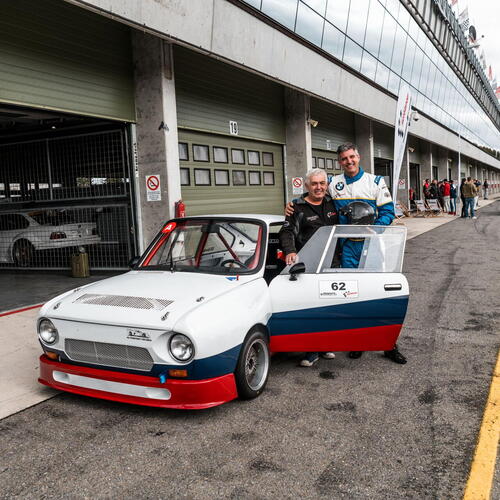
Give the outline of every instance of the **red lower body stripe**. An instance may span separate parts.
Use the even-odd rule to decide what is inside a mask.
[[[271,339],[270,347],[273,352],[299,352],[316,351],[320,352],[333,351],[380,351],[391,350],[396,342],[402,328],[401,324],[393,325],[381,326],[366,328],[331,331],[317,332],[272,336]]]
[[[238,397],[234,376],[232,373],[206,380],[189,380],[169,379],[163,384],[156,378],[148,376],[124,373],[72,365],[51,360],[43,354],[40,358],[40,376],[38,380],[41,384],[60,390],[97,398],[146,406],[180,409],[203,409],[219,405],[232,400]],[[170,394],[170,399],[156,399],[148,397],[139,397],[115,392],[111,392],[59,382],[54,377],[54,372],[61,373],[80,381],[82,376],[90,380],[91,385],[99,387],[99,381],[103,381],[103,387],[106,382],[115,383],[117,388],[122,384],[128,384],[147,389],[154,389],[167,390]]]

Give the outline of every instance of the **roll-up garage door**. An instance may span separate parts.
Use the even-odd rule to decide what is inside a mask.
[[[374,149],[374,158],[381,158],[391,160],[393,160],[394,152],[394,130],[391,128],[377,123],[373,123]]]
[[[284,200],[283,144],[285,140],[284,99],[282,87],[274,83],[221,62],[179,47],[175,47],[174,58],[180,158],[182,195],[189,215],[212,213],[282,213]]]
[[[1,2],[0,13],[0,102],[128,121],[135,121],[132,54],[129,27],[59,0],[17,0]]]
[[[184,130],[179,130],[179,149],[182,196],[186,204],[186,215],[195,215],[221,213],[262,213],[279,214],[283,213],[284,198],[282,146],[268,142],[256,141]]]
[[[312,128],[312,146],[314,150],[322,150],[335,152],[340,144],[347,142],[354,142],[355,137],[354,124],[354,114],[348,111],[316,99],[311,99],[310,112],[311,119],[318,121],[318,125]]]

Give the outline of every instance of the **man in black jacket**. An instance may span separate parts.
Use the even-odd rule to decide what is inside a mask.
[[[313,169],[306,173],[305,181],[306,193],[294,203],[294,213],[286,218],[285,222],[279,234],[280,244],[286,256],[286,264],[291,265],[296,262],[297,253],[320,227],[327,225],[334,225],[338,223],[338,215],[331,198],[327,193],[328,183],[326,172],[321,169]],[[312,366],[318,359],[320,353],[312,352],[307,354],[300,364],[306,367]],[[331,351],[320,354],[327,359],[332,359],[336,356]]]

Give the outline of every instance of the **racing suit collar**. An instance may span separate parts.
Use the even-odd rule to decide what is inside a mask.
[[[350,184],[357,181],[363,176],[364,172],[364,171],[361,166],[359,167],[359,171],[355,176],[351,177],[350,177],[344,174],[344,176],[346,180],[346,184]]]

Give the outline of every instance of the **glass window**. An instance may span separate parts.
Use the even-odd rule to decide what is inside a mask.
[[[389,73],[390,73],[389,69],[386,66],[379,62],[377,66],[377,70],[375,82],[385,88],[389,87],[388,86]]]
[[[376,57],[378,57],[381,34],[381,27],[383,24],[384,10],[378,1],[371,1],[366,32],[364,47],[367,50]]]
[[[320,47],[321,43],[323,31],[324,18],[319,15],[311,9],[301,2],[299,2],[295,31],[299,35]]]
[[[188,145],[187,143],[180,143],[178,144],[179,154],[179,159],[182,160],[189,160]]]
[[[322,48],[329,53],[335,57],[341,60],[343,52],[344,47],[345,35],[332,25],[327,22],[325,24],[322,44]]]
[[[362,55],[362,51],[361,47],[349,39],[347,37],[346,40],[344,51],[343,61],[347,64],[353,69],[359,71],[361,62]]]
[[[388,87],[387,87],[389,91],[397,95],[399,95],[399,90],[401,78],[393,72],[391,70],[389,78]]]
[[[349,9],[350,0],[336,0],[334,1],[329,1],[327,7],[326,18],[332,23],[339,29],[345,33],[346,28]]]
[[[208,162],[209,160],[209,146],[203,145],[193,145],[193,157],[194,161],[199,161]]]
[[[415,54],[414,63],[412,72],[411,83],[414,87],[418,88],[420,79],[420,76],[423,60],[424,55],[421,49],[417,46]]]
[[[384,18],[384,22],[382,30],[382,34],[379,53],[379,58],[382,62],[388,66],[390,66],[394,44],[394,40],[396,31],[396,22],[388,12],[386,12]]]
[[[407,9],[402,5],[401,6],[398,15],[398,21],[401,26],[406,30],[408,29],[410,15]]]
[[[257,151],[249,151],[247,152],[248,156],[248,164],[251,165],[260,165],[260,153]]]
[[[325,158],[319,157],[317,159],[317,168],[325,169]]]
[[[370,80],[375,80],[376,69],[377,65],[377,60],[367,52],[365,50],[363,53],[363,58],[361,67],[361,71],[366,77],[372,79]]]
[[[188,168],[181,168],[180,171],[181,182],[181,186],[189,186],[190,184],[190,172]]]
[[[304,3],[308,5],[313,9],[319,14],[324,17],[326,6],[327,0],[302,0]]]
[[[249,4],[258,9],[260,9],[261,5],[261,0],[244,0],[245,2],[245,3]]]
[[[332,158],[327,158],[326,161],[326,169],[329,170],[333,170],[334,166],[334,163]]]
[[[239,170],[234,170],[232,173],[233,185],[236,186],[246,185],[246,175],[245,171]]]
[[[266,185],[274,185],[274,172],[263,172],[263,184]]]
[[[366,25],[367,20],[369,3],[365,0],[351,0],[350,4],[348,24],[347,27],[347,35],[362,46],[364,44]]]
[[[317,159],[314,155],[312,158],[312,168],[317,168]]]
[[[411,82],[411,74],[413,65],[414,57],[416,46],[412,39],[408,37],[404,61],[403,65],[402,76],[407,82]]]
[[[293,31],[295,26],[295,21],[297,9],[297,0],[262,0],[262,6],[260,10],[281,24]]]
[[[396,34],[395,36],[394,47],[391,65],[391,69],[399,75],[402,70],[404,59],[406,40],[407,36],[404,30],[399,26],[397,26]]]
[[[221,147],[215,147],[214,145],[213,150],[213,154],[214,162],[219,163],[228,163],[228,152],[227,148]]]
[[[215,185],[229,185],[229,171],[227,170],[220,170],[216,169],[214,172],[215,180]]]
[[[195,180],[195,185],[201,185],[199,186],[207,185],[211,185],[210,170],[208,169],[196,169],[194,170]]]
[[[238,149],[232,149],[231,151],[232,159],[232,163],[235,164],[243,164],[245,163],[244,150]]]
[[[396,19],[397,19],[399,11],[400,5],[400,0],[386,0],[385,7],[388,12]]]
[[[249,184],[252,185],[260,185],[261,183],[261,173],[258,171],[250,171],[249,174]]]
[[[263,165],[266,166],[274,166],[274,164],[273,153],[268,152],[264,152],[262,153]]]

